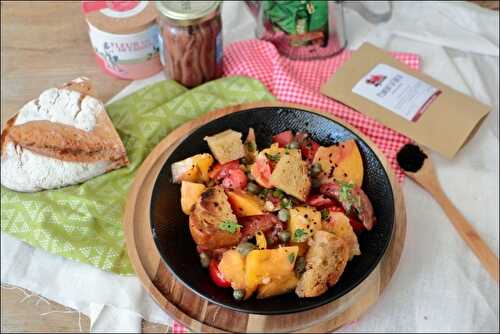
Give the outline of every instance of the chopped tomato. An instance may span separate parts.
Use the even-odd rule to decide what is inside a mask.
[[[320,145],[313,140],[309,138],[306,138],[300,146],[303,158],[310,162],[312,162],[316,153],[316,152],[320,146]]]
[[[238,168],[239,169],[230,169],[227,171],[227,175],[223,178],[222,182],[222,186],[227,189],[242,189],[246,187],[248,182],[248,179],[246,175],[242,170]]]
[[[231,282],[224,279],[224,278],[218,267],[218,263],[216,260],[212,259],[209,264],[209,273],[212,280],[216,285],[223,288],[227,288],[231,287]]]
[[[316,194],[308,197],[307,201],[306,201],[308,205],[318,208],[324,208],[329,207],[335,204],[335,201],[321,194]]]
[[[239,162],[238,160],[234,160],[222,165],[220,163],[216,163],[212,168],[213,169],[209,172],[208,176],[213,179],[218,180],[225,178],[228,174],[229,170],[238,169],[239,169]]]
[[[296,141],[300,144],[299,145],[303,144],[306,139],[307,137],[308,139],[308,134],[304,132],[297,132],[295,136]]]
[[[353,230],[357,235],[364,231],[365,229],[364,225],[357,219],[352,217],[349,218],[349,223],[350,223]]]
[[[264,156],[259,156],[256,160],[255,164],[251,167],[251,173],[259,185],[266,188],[272,188],[272,184],[270,183],[271,171],[271,166],[269,160]]]
[[[289,130],[280,133],[272,137],[272,142],[278,143],[279,145],[279,147],[284,147],[292,142],[293,138],[294,138],[293,134],[291,130]]]
[[[239,219],[238,222],[244,226],[241,230],[241,236],[242,240],[248,240],[252,238],[259,231],[266,232],[272,229],[274,225],[279,223],[279,221],[275,215],[270,213],[266,214],[244,217]]]
[[[331,212],[340,212],[345,214],[345,210],[340,205],[336,205],[334,206],[328,207],[328,210]]]

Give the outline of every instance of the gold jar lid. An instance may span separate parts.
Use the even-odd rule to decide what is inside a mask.
[[[156,1],[156,6],[159,12],[169,21],[177,25],[184,26],[188,26],[196,24],[211,18],[219,12],[221,1]]]

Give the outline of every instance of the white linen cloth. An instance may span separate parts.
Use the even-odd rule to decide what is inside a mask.
[[[465,2],[395,2],[393,17],[389,22],[375,26],[365,21],[356,12],[346,9],[345,16],[350,49],[356,49],[366,40],[389,51],[415,52],[422,57],[422,71],[447,84],[492,106],[492,111],[471,141],[450,162],[437,154],[431,154],[444,190],[497,255],[499,244],[499,140],[498,136],[499,88],[499,14]],[[407,211],[407,237],[400,264],[391,282],[377,303],[358,321],[342,328],[341,332],[352,332],[499,331],[499,288],[458,235],[440,208],[429,195],[407,178],[402,184]],[[170,320],[147,294],[136,277],[122,277],[36,249],[2,232],[1,239],[1,281],[28,289],[54,301],[83,312],[91,318],[91,331],[140,332],[141,318],[169,325]],[[223,2],[224,45],[239,40],[254,38],[255,21],[242,2]],[[122,97],[150,83],[164,78],[162,73],[151,78],[134,82],[114,98]],[[371,7],[381,4],[367,4]]]

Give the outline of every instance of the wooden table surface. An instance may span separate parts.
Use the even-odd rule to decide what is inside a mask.
[[[25,103],[38,95],[43,90],[83,75],[92,79],[99,97],[105,101],[123,89],[129,82],[111,78],[100,71],[95,62],[83,17],[80,8],[80,2],[8,2],[2,1],[1,5],[1,116],[2,124]],[[77,313],[68,313],[69,309],[56,303],[40,299],[29,292],[9,287],[1,287],[1,332],[76,332],[80,331],[79,322],[83,331],[88,331],[90,322],[83,314],[80,319]],[[143,322],[143,332],[166,332],[168,327]],[[475,1],[486,7],[498,10],[498,1]]]
[[[101,72],[95,61],[87,32],[87,28],[80,7],[80,1],[68,2],[7,2],[1,1],[1,120],[3,125],[6,119],[15,113],[23,104],[39,95],[45,89],[66,82],[79,76],[86,76],[92,79],[96,91],[101,99],[106,101],[131,82],[115,79]],[[75,313],[64,313],[72,310],[53,302],[41,300],[36,296],[28,297],[32,292],[2,286],[1,293],[1,332],[79,332],[79,315]],[[144,332],[167,332],[167,327],[144,322],[143,327]],[[86,316],[81,315],[80,322],[83,331],[88,332],[90,321]]]

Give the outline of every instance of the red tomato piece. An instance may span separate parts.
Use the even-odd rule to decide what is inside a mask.
[[[270,213],[266,214],[252,216],[242,217],[238,221],[243,227],[241,230],[241,240],[244,241],[248,240],[255,236],[258,231],[266,232],[272,229],[274,225],[279,223],[279,221],[275,215]]]
[[[251,172],[254,177],[259,185],[266,188],[272,188],[272,184],[270,182],[271,172],[271,166],[269,161],[266,157],[260,156],[256,159],[255,164],[251,167]]]
[[[222,182],[222,186],[227,189],[242,189],[246,187],[248,182],[248,179],[246,175],[242,170],[238,168],[239,169],[228,169],[227,174],[224,178]],[[219,175],[223,173],[221,171],[221,173]]]
[[[225,280],[222,274],[219,270],[218,266],[218,262],[216,260],[212,259],[209,264],[209,273],[212,280],[216,285],[223,288],[227,288],[231,287],[231,282],[227,280]]]
[[[304,141],[302,145],[300,146],[303,158],[310,162],[312,162],[317,151],[320,145],[313,140],[308,138]]]
[[[334,206],[328,207],[328,210],[331,212],[340,212],[345,214],[345,210],[340,205],[336,205]]]
[[[357,235],[363,232],[365,229],[364,225],[358,219],[351,217],[349,219],[349,223],[350,223],[353,229],[353,230]]]
[[[321,194],[314,194],[316,195],[309,196],[309,197],[306,201],[308,205],[318,208],[322,208],[329,207],[335,204],[334,200],[331,199]]]
[[[272,142],[280,144],[279,145],[279,147],[284,147],[289,144],[293,139],[294,138],[293,134],[291,130],[289,130],[280,133],[272,137]]]
[[[222,165],[218,163],[217,163],[213,166],[211,171],[209,172],[208,176],[213,179],[218,180],[225,178],[228,174],[229,171],[235,169],[239,169],[239,162],[238,160],[234,160]]]

